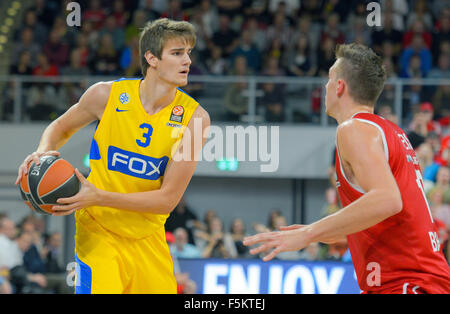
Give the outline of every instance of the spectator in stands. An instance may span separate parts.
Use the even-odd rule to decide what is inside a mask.
[[[334,52],[336,44],[334,40],[330,37],[328,37],[323,41],[321,41],[321,45],[318,52],[318,75],[321,77],[327,77],[329,68],[332,66],[335,61]]]
[[[49,62],[49,63],[53,65],[59,69],[67,64],[69,59],[69,46],[65,43],[61,41],[60,34],[57,29],[52,29],[49,35],[48,41],[45,44],[43,48],[43,52],[46,56]]]
[[[219,14],[228,16],[231,22],[236,16],[239,16],[242,12],[243,4],[241,0],[216,0],[215,3],[217,7]]]
[[[227,69],[228,62],[227,61],[222,55],[222,50],[221,48],[217,46],[213,46],[211,50],[211,54],[206,61],[206,64],[209,74],[218,75],[223,75],[226,73]]]
[[[450,7],[448,7],[439,12],[439,19],[436,23],[434,28],[432,32],[432,53],[435,61],[441,53],[440,49],[443,42],[447,42],[450,41]],[[436,2],[433,4],[436,5]]]
[[[169,0],[168,3],[168,7],[167,11],[163,12],[161,16],[163,18],[168,18],[173,20],[182,21],[188,21],[189,19],[182,9],[180,0]]]
[[[25,49],[20,55],[17,64],[10,67],[10,74],[25,75],[32,75],[33,71],[33,67],[31,65],[31,56],[29,51]]]
[[[415,152],[418,159],[419,159],[419,164],[422,172],[423,174],[426,168],[426,167],[433,163],[434,154],[433,149],[431,144],[425,140],[424,142],[419,144],[415,149]],[[432,182],[428,181],[424,179],[423,181],[424,185],[424,189],[426,193],[429,189],[435,184]]]
[[[434,219],[438,220],[444,224],[446,230],[450,230],[450,204],[447,202],[445,202],[445,189],[441,187],[434,187],[427,195],[429,203],[431,212]],[[448,172],[449,167],[443,167],[439,170],[445,169]]]
[[[311,19],[313,23],[320,22],[322,13],[321,6],[322,2],[314,0],[302,0],[301,3],[300,7],[300,11],[299,11],[301,15],[305,14],[311,17]]]
[[[17,231],[14,221],[10,219],[5,215],[0,216],[0,270],[4,269],[4,268],[8,269],[13,267],[9,260],[10,260],[9,255],[12,249],[13,243],[13,239],[15,238]]]
[[[243,56],[246,58],[246,62],[248,67],[252,72],[257,73],[261,66],[261,55],[256,45],[253,44],[252,33],[248,30],[243,30],[240,37],[238,45],[231,55],[231,62],[233,63],[235,56]]]
[[[413,119],[409,125],[408,129],[409,133],[414,133],[421,136],[424,140],[431,131],[439,135],[441,131],[440,125],[435,121],[433,119],[433,107],[431,103],[422,103],[420,106],[419,111],[414,114]]]
[[[105,12],[103,8],[100,0],[93,0],[89,1],[89,8],[83,14],[83,22],[88,22],[86,21],[93,23],[93,27],[95,30],[99,30],[102,26],[106,16]]]
[[[383,41],[381,55],[385,60],[389,60],[391,65],[392,65],[391,71],[392,72],[387,74],[389,78],[390,77],[395,77],[397,76],[396,71],[397,73],[397,63],[399,55],[398,56],[395,52],[395,46],[392,42],[388,41],[385,41],[384,43]]]
[[[50,63],[46,54],[42,53],[40,53],[37,58],[38,62],[37,66],[33,68],[33,75],[40,76],[57,76],[59,73],[57,66],[55,66],[55,64]]]
[[[229,121],[239,121],[242,115],[246,114],[248,110],[248,96],[246,92],[248,84],[245,82],[236,82],[229,85],[225,93],[226,118]],[[244,56],[237,56],[234,61],[233,71],[229,74],[239,76],[247,76],[252,72],[247,68],[246,59]]]
[[[142,76],[140,64],[139,49],[139,39],[136,37],[132,37],[129,43],[125,47],[122,51],[120,57],[120,67],[125,74],[125,77],[138,77]]]
[[[31,58],[31,63],[34,68],[37,62],[36,57],[41,51],[41,46],[34,41],[33,34],[33,30],[30,28],[24,28],[21,34],[21,38],[20,42],[14,44],[11,55],[13,64],[17,64],[18,59],[17,58],[21,55],[23,51],[29,51]]]
[[[219,27],[217,31],[213,35],[211,39],[210,48],[211,50],[211,45],[219,46],[222,50],[222,53],[225,58],[228,58],[234,50],[235,50],[239,43],[239,38],[238,33],[230,28],[230,20],[229,16],[225,14],[221,14],[219,17]]]
[[[346,42],[349,43],[353,42],[368,46],[371,46],[371,30],[367,28],[367,23],[365,18],[355,18],[352,24],[349,24],[349,29],[346,35]]]
[[[447,205],[449,205],[450,203],[450,168],[447,166],[443,166],[438,169],[436,177],[436,181],[432,188],[429,190],[428,195],[431,198],[432,193],[435,191],[441,191],[442,193],[442,202]]]
[[[200,223],[198,220],[197,214],[187,205],[185,200],[183,197],[178,204],[172,212],[166,221],[165,225],[165,229],[170,232],[174,233],[177,228],[182,228],[186,230],[188,237],[188,243],[195,244],[194,235],[194,229],[198,227]]]
[[[257,100],[260,107],[264,108],[266,122],[285,122],[285,104],[286,106],[285,94],[280,84],[268,83],[262,84],[264,96]]]
[[[296,16],[297,13],[300,8],[300,1],[298,0],[269,0],[268,3],[268,8],[269,12],[273,15],[279,12],[281,12],[286,15],[292,18]]]
[[[1,269],[6,267],[9,271],[10,280],[14,288],[15,293],[42,293],[47,284],[45,276],[39,273],[34,274],[27,271],[23,263],[23,255],[29,248],[32,243],[32,237],[29,233],[21,231],[17,237],[10,243],[7,251],[0,250],[0,262],[1,260],[0,269]]]
[[[11,284],[10,284],[8,279],[5,277],[1,275],[0,276],[0,294],[12,294],[12,289]]]
[[[279,40],[282,47],[286,47],[289,45],[291,38],[291,30],[289,21],[285,13],[281,12],[277,12],[274,16],[272,24],[267,27],[266,34],[266,41],[268,44],[273,43],[275,38]]]
[[[421,59],[419,55],[415,54],[410,57],[408,66],[407,67],[402,69],[401,76],[401,77],[406,78],[420,78],[425,76],[423,72],[422,71]]]
[[[450,107],[450,85],[439,85],[433,97],[433,105],[435,108],[436,113],[436,117],[441,123],[447,127],[449,127]]]
[[[413,36],[413,40],[410,46],[404,50],[400,58],[400,68],[402,77],[408,77],[408,69],[411,65],[411,58],[414,56],[418,56],[420,60],[420,70],[423,77],[427,76],[432,67],[432,58],[430,50],[424,45],[423,37],[417,34]]]
[[[341,21],[344,21],[348,19],[351,12],[352,6],[357,6],[355,11],[358,16],[362,16],[366,13],[365,6],[361,6],[361,1],[358,1],[351,3],[355,5],[349,5],[348,1],[336,0],[331,0],[323,6],[322,15],[325,20],[329,15],[334,13],[338,14]]]
[[[113,15],[116,21],[116,27],[124,29],[126,26],[126,24],[129,17],[129,12],[125,11],[124,1],[122,0],[114,0],[113,4],[112,17]],[[141,9],[147,13],[147,20],[153,20],[159,17],[160,16],[156,12],[152,10],[152,13],[154,12],[154,16],[144,5]],[[153,1],[149,0],[151,1],[145,1],[150,3]]]
[[[216,6],[212,4],[212,0],[202,0],[199,5],[196,11],[200,14],[200,17],[205,35],[207,38],[211,38],[213,36],[214,32],[218,30],[219,26],[219,17]]]
[[[429,73],[428,77],[430,78],[449,79],[450,77],[450,56],[446,54],[441,54],[439,57],[437,64],[437,67],[433,68]]]
[[[320,246],[318,242],[313,242],[304,249],[299,253],[299,259],[307,261],[317,261],[321,259],[320,256]]]
[[[66,44],[71,48],[73,48],[76,44],[76,39],[79,33],[79,29],[75,27],[68,27],[67,22],[64,16],[55,16],[53,25],[51,29],[57,31],[61,42]]]
[[[321,43],[329,38],[331,38],[337,44],[343,44],[346,40],[345,36],[343,32],[340,28],[340,18],[338,14],[336,13],[332,13],[327,19],[321,34]]]
[[[409,13],[407,18],[406,27],[408,28],[412,26],[415,22],[420,21],[422,22],[424,26],[427,30],[431,30],[433,26],[433,17],[430,11],[426,0],[416,0],[414,8],[414,11]]]
[[[264,50],[266,46],[266,35],[264,30],[257,17],[255,16],[250,16],[247,20],[245,24],[243,26],[243,30],[245,30],[249,32],[252,39],[252,44],[256,46],[259,52],[265,51]]]
[[[71,51],[70,56],[70,61],[69,65],[64,67],[60,70],[60,74],[63,75],[69,75],[80,76],[89,75],[90,73],[89,68],[85,66],[82,66],[82,59],[81,55],[82,51],[80,49],[76,49]]]
[[[18,32],[15,37],[16,40],[19,39],[20,31],[21,31],[25,28],[30,28],[33,32],[33,40],[37,43],[44,43],[47,39],[48,34],[48,30],[46,26],[42,23],[38,21],[36,13],[33,9],[28,9],[25,13],[23,24],[21,26]]]
[[[57,4],[53,1],[41,0],[37,0],[33,1],[34,5],[29,9],[35,12],[37,16],[37,20],[48,28],[52,26],[54,16],[56,16],[58,8]]]
[[[273,58],[278,60],[278,63],[281,63],[286,57],[285,58],[286,50],[286,46],[284,45],[279,37],[274,37],[269,43],[268,41],[268,45],[263,53],[262,57],[263,61],[261,69],[262,73],[267,71],[267,63],[266,63],[269,59]]]
[[[83,67],[87,67],[90,62],[92,55],[91,49],[89,46],[88,40],[85,34],[81,33],[79,33],[77,37],[77,43],[75,48],[73,49],[79,51],[81,66]]]
[[[99,37],[102,38],[104,34],[110,34],[112,38],[114,47],[116,51],[121,51],[125,44],[125,34],[123,28],[117,26],[115,17],[113,15],[109,15],[106,19],[102,28],[100,29],[99,33]]]
[[[232,253],[229,248],[230,247],[225,246],[224,237],[224,230],[222,221],[219,217],[215,217],[210,222],[208,231],[207,236],[208,241],[206,246],[203,251],[202,256],[204,258],[232,258]]]
[[[393,111],[391,106],[386,104],[378,106],[377,113],[377,114],[386,119],[396,124],[398,124],[398,118],[397,116]]]
[[[145,11],[140,10],[136,10],[133,14],[133,18],[131,23],[126,26],[125,31],[125,42],[129,42],[133,37],[139,37],[139,34],[147,22],[147,15]]]
[[[404,24],[405,17],[409,12],[409,8],[407,0],[381,0],[382,15],[388,14],[392,14],[393,28],[402,32],[405,30],[405,22]]]
[[[340,210],[340,206],[336,188],[334,187],[328,187],[325,192],[325,197],[326,203],[322,209],[322,213],[323,217],[333,214]]]
[[[428,31],[421,20],[416,20],[411,26],[408,30],[408,31],[403,34],[402,43],[403,48],[410,47],[415,36],[421,36],[423,40],[424,45],[427,49],[431,49],[432,43],[432,36],[431,32]]]
[[[92,59],[92,66],[93,74],[100,75],[117,75],[119,72],[119,55],[114,47],[112,38],[110,34],[104,34],[101,38],[101,42],[97,51]]]
[[[170,250],[173,255],[178,258],[201,258],[202,255],[199,249],[194,245],[188,242],[188,234],[186,230],[181,227],[177,227],[174,231],[175,242],[171,245]]]
[[[292,48],[290,50],[287,57],[287,66],[289,74],[295,76],[314,76],[317,70],[315,66],[312,63],[310,51],[311,51],[308,40],[308,37],[299,37],[297,40],[296,45]]]
[[[202,17],[202,14],[200,10],[195,10],[191,16],[190,23],[195,27],[197,36],[195,49],[195,53],[199,55],[202,60],[209,57],[210,51],[209,53],[208,47],[212,34],[207,33],[211,28],[206,26]],[[212,46],[214,45],[209,45]]]
[[[65,268],[60,265],[59,260],[61,254],[62,240],[62,235],[58,232],[52,232],[47,238],[44,246],[42,252],[43,257],[44,255],[46,271],[49,274],[60,274],[65,273]]]
[[[379,29],[378,27],[373,31],[371,36],[372,38],[373,47],[374,51],[379,54],[383,54],[383,44],[386,42],[390,42],[393,47],[393,55],[399,57],[402,46],[401,44],[403,36],[401,32],[393,28],[392,14],[388,13],[382,15],[382,25]]]
[[[81,34],[85,36],[87,43],[87,45],[89,48],[94,50],[98,48],[99,44],[99,39],[100,39],[98,30],[93,29],[93,23],[89,21],[84,21],[81,26]]]
[[[311,58],[312,64],[315,65],[317,64],[317,58],[316,53],[320,38],[320,32],[317,28],[312,26],[312,21],[310,16],[306,14],[302,14],[298,20],[295,28],[292,33],[292,37],[290,49],[293,45],[298,44],[299,39],[306,36],[310,52],[308,52]]]
[[[242,218],[236,218],[231,221],[230,231],[224,235],[224,243],[230,253],[232,258],[245,258],[249,257],[248,247],[243,245],[243,240],[247,235],[245,228],[245,224]]]
[[[30,216],[25,217],[20,226],[21,230],[27,233],[31,236],[31,242],[29,248],[24,252],[23,257],[23,262],[25,267],[28,272],[33,273],[39,273],[44,274],[46,271],[45,264],[40,253],[43,246],[42,240],[42,236],[36,229],[34,223],[34,217]]]
[[[254,229],[256,233],[275,231],[276,225],[275,221],[277,217],[282,216],[281,210],[277,209],[272,209],[269,214],[267,223],[266,225],[259,223],[253,223],[253,229]]]

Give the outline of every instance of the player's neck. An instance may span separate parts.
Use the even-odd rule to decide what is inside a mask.
[[[175,97],[176,93],[176,86],[169,84],[153,78],[148,74],[141,82],[139,88],[139,96],[142,104],[147,113],[153,114],[159,111],[171,103]]]
[[[374,109],[372,106],[357,104],[356,105],[350,106],[347,111],[342,111],[340,115],[336,119],[339,125],[344,122],[350,119],[355,115],[358,113],[363,113],[361,112],[368,113],[374,113]]]

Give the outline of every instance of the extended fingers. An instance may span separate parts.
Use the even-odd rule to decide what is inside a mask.
[[[79,209],[80,205],[78,202],[77,202],[66,205],[56,205],[52,207],[52,210],[55,212],[61,212],[61,213],[70,211],[74,210]]]

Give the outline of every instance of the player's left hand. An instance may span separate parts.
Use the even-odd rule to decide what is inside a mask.
[[[91,183],[80,173],[78,169],[75,169],[75,173],[77,177],[81,183],[81,188],[79,192],[75,195],[71,197],[58,199],[57,203],[62,204],[53,206],[52,209],[54,211],[53,216],[62,216],[69,215],[76,211],[76,210],[91,206],[92,206],[98,203],[100,190],[98,189]]]
[[[304,226],[298,225],[294,225],[290,227],[284,227],[282,231],[267,232],[244,238],[243,245],[250,246],[260,244],[259,246],[250,250],[250,253],[254,255],[274,249],[262,259],[265,261],[270,261],[279,253],[287,251],[295,251],[300,250],[309,245],[309,242],[306,235]]]

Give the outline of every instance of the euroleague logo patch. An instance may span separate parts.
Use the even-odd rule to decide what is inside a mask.
[[[183,118],[184,112],[184,107],[179,105],[174,107],[171,114],[170,121],[178,122],[181,123]]]
[[[128,93],[124,92],[125,93],[120,94],[119,99],[119,101],[123,104],[128,104],[130,99],[130,97]]]

